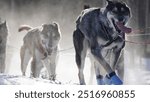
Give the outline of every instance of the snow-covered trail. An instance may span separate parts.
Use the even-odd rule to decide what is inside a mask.
[[[20,64],[20,59],[19,50],[10,50],[9,48],[9,53],[6,55],[10,55],[12,56],[7,56],[7,62],[9,61],[9,63],[7,63],[7,74],[11,76],[4,75],[0,75],[0,80],[1,80],[0,84],[28,84],[43,83],[49,83],[49,80],[39,79],[33,79],[29,78],[30,76],[30,65],[28,65],[27,71],[27,75],[26,77],[22,77],[21,75]],[[61,52],[60,55],[58,64],[57,69],[57,80],[58,80],[63,83],[67,84],[71,84],[78,83],[78,70],[75,61],[74,51],[73,49],[66,52]],[[125,61],[125,69],[124,84],[129,85],[141,85],[150,84],[150,70],[147,68],[141,67],[137,65],[131,66],[128,61]],[[90,78],[90,68],[91,64],[88,58],[87,57],[84,71],[86,82],[87,83],[88,83]],[[94,79],[94,84],[96,84],[95,80]],[[149,67],[148,65],[145,67]],[[51,82],[54,83],[56,82]]]
[[[55,84],[59,85],[64,83],[62,83],[58,81],[54,81],[56,82],[48,80],[39,78],[30,78],[25,76],[15,75],[10,75],[0,74],[0,85],[35,85],[50,84]]]
[[[125,51],[125,57],[126,55],[125,60],[125,75],[124,80],[125,84],[136,85],[150,85],[150,59],[142,58],[141,58],[137,55],[133,57],[135,57],[134,59],[136,60],[133,60],[133,58],[131,58],[130,53],[129,55],[127,51]]]
[[[78,70],[76,66],[73,50],[72,48],[70,51],[64,52],[60,52],[60,54],[58,63],[56,71],[57,73],[57,80],[62,81],[60,82],[70,84],[73,83],[78,83]],[[5,66],[7,66],[6,73],[6,74],[11,75],[19,76],[20,78],[21,74],[20,61],[19,49],[10,48],[7,55],[8,55],[7,58],[7,62],[10,62]],[[85,65],[85,77],[87,80],[87,84],[88,82],[89,76],[88,76],[90,72],[89,71],[90,67],[90,63],[88,59],[86,61],[88,64]],[[30,65],[29,63],[27,70],[27,77],[30,77]],[[45,71],[44,69],[43,71]],[[12,49],[14,50],[11,50]]]

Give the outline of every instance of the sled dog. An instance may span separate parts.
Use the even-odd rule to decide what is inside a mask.
[[[23,40],[23,44],[20,51],[21,63],[21,67],[22,75],[25,75],[27,66],[29,62],[29,61],[32,57],[31,68],[31,76],[34,77],[39,77],[40,72],[42,67],[44,67],[45,66],[47,70],[49,75],[49,79],[51,80],[55,80],[56,76],[56,67],[58,56],[58,52],[59,46],[58,46],[61,36],[61,35],[58,24],[57,23],[54,23],[50,24],[43,24],[42,26],[35,28],[33,28],[27,25],[21,25],[18,31],[20,32],[26,30],[27,30],[27,34],[25,36]]]
[[[5,66],[6,52],[6,47],[7,41],[8,31],[6,21],[5,22],[1,22],[0,20],[0,73],[4,73],[5,71]]]
[[[82,85],[86,84],[85,81],[83,72],[85,60],[87,53],[88,49],[91,54],[93,59],[92,58],[92,63],[93,63],[95,67],[97,83],[101,84],[105,83],[106,84],[109,83],[117,85],[123,84],[122,80],[119,78],[115,71],[120,54],[125,45],[125,33],[130,33],[132,29],[125,26],[131,16],[130,12],[130,8],[123,2],[106,0],[107,1],[107,5],[103,8],[91,8],[83,10],[82,12],[79,16],[76,22],[76,28],[73,34],[73,39],[75,50],[76,56],[75,54],[76,62],[79,71],[78,73],[80,84]],[[100,73],[100,69],[101,71],[100,65],[104,68],[107,73],[106,77],[104,78],[108,79],[106,83],[105,81],[105,79],[104,81],[101,74]],[[111,53],[111,57],[107,57],[110,55]],[[106,60],[109,58],[111,60]]]

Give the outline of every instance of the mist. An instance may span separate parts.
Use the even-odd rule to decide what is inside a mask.
[[[57,22],[59,24],[62,37],[60,43],[60,50],[71,48],[71,49],[66,51],[60,52],[60,57],[58,67],[58,78],[62,79],[66,79],[67,81],[75,80],[76,83],[78,79],[77,74],[77,68],[75,63],[74,52],[72,37],[73,32],[75,28],[75,22],[78,16],[81,12],[83,9],[83,5],[85,4],[89,4],[92,6],[98,6],[103,5],[100,1],[94,0],[92,2],[89,0],[81,0],[83,1],[75,0],[0,0],[0,17],[2,21],[6,20],[9,32],[9,34],[7,44],[6,65],[6,73],[13,74],[21,74],[20,65],[20,48],[23,43],[23,37],[25,36],[26,32],[18,32],[18,30],[19,26],[24,24],[29,25],[33,27],[41,26],[42,24],[47,23]],[[30,76],[30,65],[28,65],[27,75]],[[69,71],[71,73],[65,74],[65,73]],[[77,76],[71,76],[73,75],[71,74],[75,75]],[[68,79],[66,78],[71,78],[67,80]]]
[[[78,71],[77,67],[75,63],[75,58],[72,37],[72,35],[75,28],[75,23],[78,16],[81,12],[83,10],[83,6],[84,4],[88,4],[92,7],[102,7],[106,4],[105,0],[0,0],[0,17],[2,21],[6,20],[9,32],[7,44],[6,67],[6,73],[13,74],[21,75],[20,64],[20,48],[23,42],[22,43],[24,35],[25,37],[26,32],[18,32],[18,30],[19,26],[25,24],[34,27],[40,26],[45,23],[57,22],[59,24],[62,37],[60,43],[60,50],[70,49],[59,53],[60,54],[60,58],[59,60],[57,69],[58,79],[62,80],[66,82],[73,82],[77,83],[78,81]],[[127,44],[124,57],[125,57],[125,66],[126,68],[125,73],[126,79],[125,77],[126,84],[149,84],[149,64],[148,66],[149,60],[150,62],[149,57],[138,56],[143,52],[141,45],[139,47],[136,45]],[[131,7],[133,14],[129,24],[134,28],[138,28],[140,27],[144,28],[144,25],[140,26],[138,24],[143,21],[136,16],[139,16],[139,12],[133,12],[136,11],[135,6],[132,6],[130,0],[124,0]],[[87,57],[86,61],[85,70],[85,75],[86,79],[89,79],[90,69],[90,65],[91,65],[89,60]],[[142,41],[140,40],[136,40],[140,38],[134,38],[128,37],[129,40],[134,41]],[[28,73],[28,77],[30,73],[30,64],[27,71]],[[138,50],[138,54],[136,53],[132,53],[134,48],[135,48],[134,52]],[[144,72],[142,73],[137,77],[137,73],[139,73],[140,72]],[[143,47],[148,49],[148,46]],[[147,54],[143,56],[147,56],[150,54]],[[140,22],[139,22],[136,20],[140,20]],[[144,74],[144,78],[143,80],[143,76]],[[143,7],[145,6],[140,6]],[[143,32],[146,33],[148,32]],[[140,80],[139,82],[137,81]]]

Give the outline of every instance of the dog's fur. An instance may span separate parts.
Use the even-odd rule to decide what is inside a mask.
[[[6,20],[5,22],[1,22],[0,20],[0,73],[4,73],[5,71],[5,65],[6,51],[6,45],[7,41],[8,31],[6,23]]]
[[[125,25],[130,17],[130,10],[125,3],[122,2],[112,1],[107,0],[107,4],[105,8],[95,8],[85,9],[78,18],[76,22],[76,29],[73,34],[73,39],[76,55],[76,61],[79,71],[78,75],[79,77],[80,85],[85,84],[85,81],[83,72],[86,54],[88,49],[90,50],[92,57],[92,64],[96,69],[96,76],[97,78],[101,78],[100,69],[100,65],[99,67],[100,63],[102,66],[108,74],[113,73],[116,68],[117,63],[121,52],[125,45],[124,37],[124,33],[116,26],[116,22],[119,21],[123,22]]]
[[[60,39],[61,35],[60,30],[58,24],[54,23],[52,24],[43,24],[41,27],[33,28],[29,26],[25,25],[21,26],[18,31],[20,32],[24,30],[26,30],[28,31],[23,40],[24,42],[22,47],[21,48],[20,54],[21,58],[21,70],[23,75],[25,75],[27,66],[29,62],[29,61],[32,57],[31,68],[31,76],[35,77],[39,77],[40,71],[44,64],[49,74],[49,79],[54,80],[55,80],[56,74],[56,67],[58,56],[58,46]]]

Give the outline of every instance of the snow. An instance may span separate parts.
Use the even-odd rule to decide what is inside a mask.
[[[34,84],[38,85],[41,84],[39,85],[44,84],[59,84],[57,85],[62,84],[61,82],[57,81],[53,82],[55,81],[46,80],[48,79],[36,78],[32,78],[24,76],[16,75],[12,75],[0,74],[0,85],[34,85]]]
[[[21,77],[20,59],[20,55],[19,47],[9,46],[7,47],[9,47],[7,51],[6,66],[6,74],[4,74],[4,77],[0,76],[0,80],[2,80],[4,78],[8,80],[4,80],[10,84],[18,84],[16,83],[23,84],[33,84],[37,83],[35,80],[37,79],[30,79],[30,61],[27,68],[26,75],[26,77]],[[79,83],[78,76],[78,69],[76,65],[75,60],[74,49],[69,49],[71,50],[65,51],[60,52],[59,57],[57,68],[56,67],[57,80],[61,81],[62,83],[69,84],[75,84]],[[84,69],[85,77],[87,84],[89,83],[90,67],[91,65],[89,60],[87,57],[85,67]],[[15,82],[14,83],[12,82],[13,78]],[[15,76],[13,77],[11,79],[11,76]],[[45,71],[45,68],[42,70]],[[40,79],[41,81],[43,80],[41,79]],[[23,82],[18,82],[21,81]],[[39,80],[38,82],[39,83]]]
[[[43,84],[77,84],[79,83],[78,76],[78,69],[76,65],[75,60],[74,50],[72,49],[68,51],[60,52],[60,55],[56,71],[57,73],[57,80],[59,81],[53,82],[51,81],[46,79],[38,78],[30,78],[30,64],[28,65],[27,72],[26,76],[22,76],[21,73],[20,64],[20,60],[19,49],[13,47],[9,47],[8,51],[7,49],[6,73],[4,74],[0,74],[0,85],[24,85]],[[150,60],[148,59],[141,59],[144,60],[140,62],[143,64],[139,65],[140,61],[137,56],[136,60],[135,60],[133,65],[130,63],[132,59],[129,59],[130,57],[128,53],[126,52],[125,51],[125,55],[127,59],[125,59],[125,69],[124,84],[129,85],[145,85],[150,84],[150,71],[149,64]],[[87,56],[85,63],[84,73],[85,77],[86,83],[89,84],[90,74],[90,70],[91,64],[89,59]],[[93,84],[96,84],[95,77],[94,78]]]

